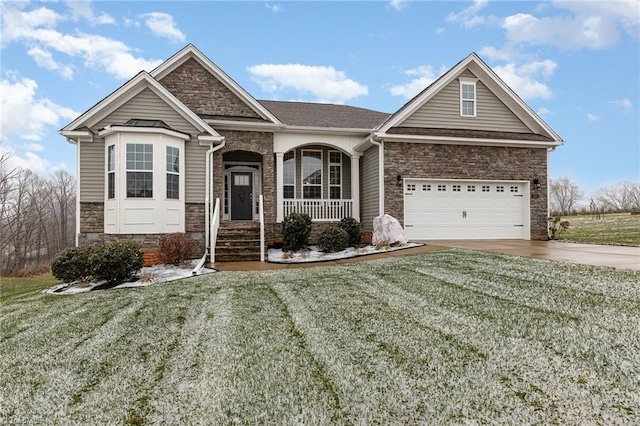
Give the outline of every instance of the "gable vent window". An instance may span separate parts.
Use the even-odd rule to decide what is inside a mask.
[[[472,79],[464,79],[460,78],[460,112],[461,116],[466,117],[476,117],[476,81]]]

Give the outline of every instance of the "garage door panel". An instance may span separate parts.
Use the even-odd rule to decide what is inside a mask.
[[[529,239],[528,224],[524,223],[528,216],[528,186],[523,182],[497,181],[445,181],[416,179],[405,181],[405,227],[408,237],[414,239]],[[430,187],[430,191],[424,189]]]

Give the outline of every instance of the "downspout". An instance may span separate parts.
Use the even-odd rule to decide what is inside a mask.
[[[369,136],[369,142],[370,142],[378,147],[379,175],[379,216],[384,214],[384,145],[383,141],[378,142],[374,140],[373,136]]]
[[[212,185],[211,179],[212,157],[213,153],[224,147],[226,143],[226,138],[222,138],[222,142],[218,145],[214,146],[212,141],[211,148],[206,151],[206,164],[205,205],[205,257],[209,248],[210,234],[211,201]]]

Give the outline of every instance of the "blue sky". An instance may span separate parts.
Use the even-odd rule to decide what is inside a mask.
[[[75,175],[75,148],[56,132],[142,69],[150,70],[191,42],[257,99],[297,100],[342,103],[391,113],[472,51],[478,53],[567,143],[550,154],[550,177],[568,176],[587,192],[621,180],[640,181],[640,1],[467,2],[393,1],[324,2],[288,1],[250,2],[80,2],[76,1],[2,2],[1,79],[2,121],[0,150],[14,152],[12,162],[45,175],[61,167]]]

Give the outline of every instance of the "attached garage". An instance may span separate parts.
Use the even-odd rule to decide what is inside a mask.
[[[404,179],[404,221],[406,234],[410,240],[467,239],[530,239],[529,196],[529,181],[513,181],[406,179]]]

